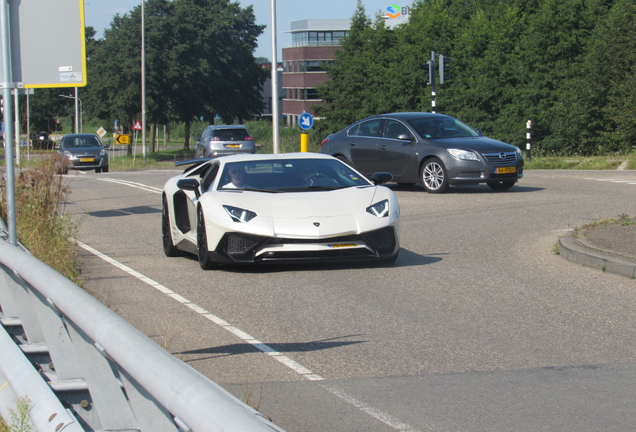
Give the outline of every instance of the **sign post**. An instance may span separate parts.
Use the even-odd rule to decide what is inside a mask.
[[[6,186],[9,242],[17,246],[17,236],[15,210],[15,165],[13,148],[14,132],[12,123],[13,117],[13,108],[9,102],[12,88],[44,88],[77,87],[86,85],[86,61],[84,11],[84,0],[53,0],[41,1],[25,0],[19,1],[0,0],[0,17],[2,77],[0,82],[4,104],[4,116],[6,129],[5,146]],[[33,31],[48,22],[56,22],[55,31]]]
[[[311,114],[304,112],[299,116],[299,125],[303,131],[300,137],[300,152],[308,152],[308,131],[313,125],[313,118]]]

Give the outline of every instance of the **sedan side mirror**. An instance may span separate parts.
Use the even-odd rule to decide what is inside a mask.
[[[410,141],[410,142],[414,141],[414,139],[412,135],[405,133],[397,136],[397,139],[406,141]]]
[[[193,191],[198,199],[200,196],[200,191],[199,189],[200,185],[198,180],[190,178],[185,178],[187,179],[182,179],[178,180],[177,185],[180,189],[189,191]]]
[[[376,185],[380,185],[386,183],[387,183],[393,180],[393,176],[391,173],[387,172],[378,172],[373,174],[372,179],[373,183]]]

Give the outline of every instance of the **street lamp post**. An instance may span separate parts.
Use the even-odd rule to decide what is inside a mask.
[[[75,133],[82,133],[81,128],[82,130],[81,113],[83,113],[83,108],[81,108],[81,104],[82,104],[81,100],[78,96],[78,89],[79,88],[75,87],[75,97],[61,94],[57,96],[71,99],[75,99]]]
[[[272,57],[272,69],[271,73],[272,95],[272,112],[273,134],[273,153],[275,154],[280,153],[279,113],[278,86],[277,50],[276,25],[276,0],[271,0],[270,8],[271,20]]]

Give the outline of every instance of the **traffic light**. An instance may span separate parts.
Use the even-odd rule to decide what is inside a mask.
[[[440,84],[442,84],[446,81],[450,80],[451,79],[450,68],[451,70],[450,62],[450,58],[440,55],[439,58],[439,66]]]
[[[435,65],[433,61],[427,61],[426,63],[422,63],[420,68],[427,72],[428,76],[427,77],[427,85],[434,85],[435,81]]]

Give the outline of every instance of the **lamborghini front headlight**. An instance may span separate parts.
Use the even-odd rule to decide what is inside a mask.
[[[234,222],[244,223],[248,222],[257,216],[255,212],[244,209],[226,205],[223,205],[223,207]]]
[[[379,218],[388,217],[389,213],[389,200],[384,200],[367,207],[366,211],[371,214]]]

